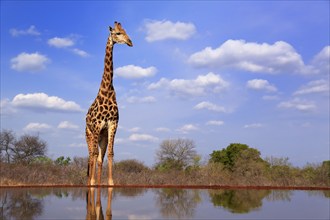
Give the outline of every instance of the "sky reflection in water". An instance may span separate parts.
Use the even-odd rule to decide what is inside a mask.
[[[329,219],[329,213],[330,191],[317,191],[263,190],[239,190],[171,189],[167,188],[157,189],[129,188],[45,188],[10,189],[1,188],[0,193],[0,219],[94,219],[238,219],[325,219]]]

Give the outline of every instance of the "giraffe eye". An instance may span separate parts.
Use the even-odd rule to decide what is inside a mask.
[[[116,35],[121,35],[121,33],[116,33]]]

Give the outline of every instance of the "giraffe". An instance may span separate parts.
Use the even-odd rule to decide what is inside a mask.
[[[113,185],[112,168],[114,152],[113,148],[114,144],[114,140],[117,128],[119,117],[115,91],[113,85],[113,48],[115,43],[126,44],[131,47],[133,46],[132,42],[119,22],[114,22],[114,28],[109,26],[109,30],[110,32],[107,40],[104,63],[104,72],[98,93],[94,101],[90,107],[86,115],[86,140],[88,147],[89,156],[87,173],[88,177],[88,185],[95,185],[96,162],[98,166],[97,180],[99,185],[101,184],[101,177],[103,160],[108,147],[108,185]]]
[[[96,204],[95,201],[95,189],[94,187],[90,187],[87,192],[86,195],[86,220],[104,220],[104,214],[102,209],[101,196],[101,188],[99,187],[98,186],[97,191]],[[108,220],[112,220],[112,210],[111,206],[112,200],[112,194],[113,188],[108,186],[107,191],[108,189],[107,196],[107,205],[105,214],[106,214],[105,219]]]

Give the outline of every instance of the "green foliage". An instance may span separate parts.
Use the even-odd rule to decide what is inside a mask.
[[[70,157],[67,157],[65,160],[64,156],[61,156],[59,157],[53,162],[57,165],[62,165],[60,166],[64,165],[63,166],[69,165],[71,160]]]
[[[143,164],[144,163],[134,159],[129,159],[127,160],[123,160],[119,162],[115,163],[115,170],[118,171],[128,173],[139,173],[143,171],[148,170],[149,168]]]
[[[236,143],[232,143],[226,148],[221,150],[215,151],[214,151],[210,154],[210,158],[209,162],[214,163],[219,163],[223,164],[225,169],[227,169],[231,171],[234,171],[235,167],[238,167],[240,163],[243,164],[247,164],[252,161],[257,162],[263,162],[263,161],[260,156],[260,152],[254,148],[250,148],[249,146],[245,144]]]
[[[198,170],[199,168],[200,170],[201,164],[200,165],[201,157],[200,155],[196,155],[193,159],[193,161],[192,165],[190,165],[186,167],[186,171],[190,171],[189,172]]]
[[[323,161],[321,168],[322,170],[329,179],[330,179],[330,160],[326,160],[328,161]]]
[[[47,164],[51,164],[53,162],[52,159],[46,156],[38,156],[40,157],[36,157],[32,162],[34,163]]]
[[[256,191],[248,190],[210,190],[209,192],[211,200],[215,207],[216,206],[220,206],[226,209],[230,210],[230,212],[235,213],[247,213],[253,210],[257,209],[262,206],[262,200],[272,192],[269,190],[254,190]]]
[[[193,185],[250,185],[295,186],[330,186],[330,159],[319,164],[308,164],[302,168],[292,166],[287,157],[280,158],[272,157],[261,159],[259,151],[245,144],[233,143],[226,148],[221,150],[213,151],[208,164],[200,165],[201,157],[196,153],[194,141],[187,139],[169,139],[162,142],[156,154],[156,164],[155,169],[150,169],[141,162],[136,160],[125,160],[115,163],[114,179],[117,184],[127,184],[158,185],[162,184]],[[24,135],[17,138],[12,131],[4,130],[0,132],[0,185],[45,184],[86,184],[86,170],[88,162],[88,157],[82,158],[78,157],[72,158],[62,156],[53,161],[46,155],[47,143],[37,136]],[[228,195],[214,196],[215,202],[229,207],[229,203],[236,202],[232,199],[235,195]],[[235,211],[243,213],[246,208],[244,204]]]
[[[167,158],[167,159],[162,161],[162,162],[156,164],[155,169],[160,171],[175,170],[182,170],[184,165],[181,161],[175,160],[176,159]]]
[[[295,178],[294,178],[297,174],[297,169],[293,167],[289,161],[289,157],[279,157],[281,158],[273,157],[268,157],[264,160],[266,160],[268,164],[268,171],[267,169],[268,176],[271,182],[275,185],[285,185],[289,186],[290,185],[294,185]],[[299,174],[303,175],[302,173]]]

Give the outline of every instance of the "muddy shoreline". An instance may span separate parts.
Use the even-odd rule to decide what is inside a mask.
[[[107,185],[97,185],[93,186],[87,185],[66,185],[62,184],[46,185],[42,185],[35,184],[31,185],[1,185],[0,188],[56,188],[65,188],[92,187],[109,188],[107,187],[120,188],[169,188],[192,189],[239,189],[262,190],[330,190],[330,187],[307,186],[239,186],[231,185],[233,186],[227,185],[111,185],[113,186]]]

